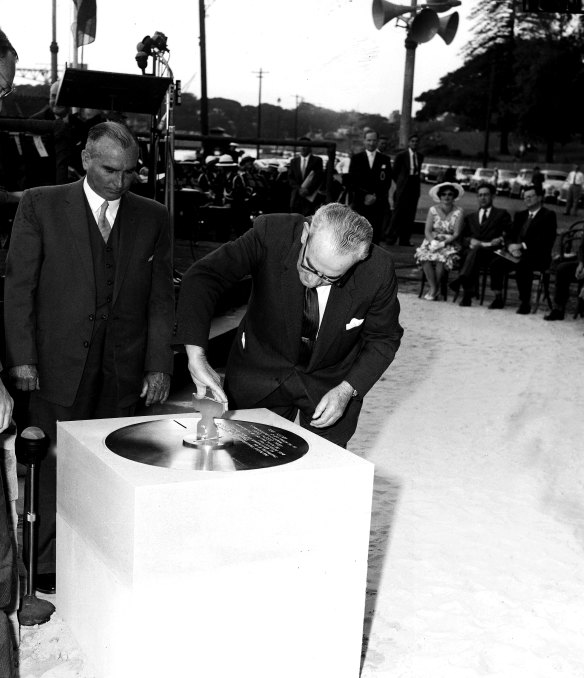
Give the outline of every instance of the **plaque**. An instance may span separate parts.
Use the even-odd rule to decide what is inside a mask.
[[[235,471],[267,468],[293,462],[305,455],[309,447],[307,441],[293,432],[274,426],[252,422],[220,418],[214,420],[220,437],[207,442],[201,441],[194,447],[191,442],[197,437],[198,418],[166,419],[143,422],[120,428],[106,437],[105,444],[114,453],[132,461],[167,468],[196,471]]]

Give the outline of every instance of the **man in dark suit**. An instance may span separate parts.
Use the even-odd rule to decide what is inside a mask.
[[[505,274],[514,269],[521,303],[516,313],[529,314],[531,310],[531,292],[534,271],[544,271],[550,266],[551,254],[557,231],[556,213],[543,207],[543,188],[536,186],[528,186],[524,192],[524,201],[527,209],[515,214],[512,227],[506,238],[506,257],[498,257],[491,266],[491,286],[496,298],[490,304],[489,309],[499,309],[504,307],[502,291]]]
[[[31,392],[29,424],[40,427],[54,444],[57,421],[126,416],[132,414],[141,396],[147,405],[167,399],[174,355],[170,344],[174,313],[169,221],[167,210],[158,203],[128,192],[134,179],[138,153],[137,144],[128,129],[118,123],[106,122],[91,128],[82,156],[86,179],[68,185],[30,189],[24,193],[15,218],[6,269],[5,308],[8,371],[18,389]],[[40,470],[38,588],[50,588],[54,576],[56,455],[54,451],[45,459]]]
[[[177,342],[186,344],[190,371],[200,395],[209,387],[218,400],[228,401],[218,376],[207,362],[205,355],[213,309],[223,291],[246,275],[253,276],[253,292],[229,356],[225,384],[231,408],[265,407],[293,421],[299,411],[302,426],[341,446],[345,446],[354,432],[364,396],[386,370],[398,349],[403,331],[399,324],[396,275],[390,255],[382,249],[371,245],[372,231],[370,224],[347,206],[331,203],[317,210],[310,225],[298,215],[273,214],[256,218],[253,228],[236,241],[227,244],[194,264],[183,278],[179,300]]]
[[[420,193],[420,169],[423,162],[423,155],[417,151],[419,136],[413,133],[408,140],[408,149],[396,155],[393,165],[392,174],[396,185],[393,197],[393,211],[389,231],[386,235],[389,244],[393,244],[397,241],[401,246],[409,246]]]
[[[300,156],[296,156],[291,160],[288,170],[288,179],[291,190],[290,212],[297,213],[307,216],[313,215],[320,204],[319,195],[319,190],[322,184],[324,176],[323,162],[321,158],[312,154],[310,146],[303,146],[300,150]],[[302,137],[299,141],[309,141],[308,137]]]
[[[477,194],[479,209],[465,216],[462,234],[461,262],[459,276],[450,286],[457,291],[462,286],[463,296],[459,306],[472,306],[472,297],[478,283],[478,279],[481,268],[490,268],[493,261],[497,256],[494,251],[505,244],[505,235],[510,231],[511,223],[510,216],[507,211],[493,206],[493,200],[496,190],[495,185],[484,183],[477,187]]]
[[[390,209],[389,204],[389,192],[392,181],[391,159],[377,150],[378,142],[377,132],[370,130],[365,132],[364,139],[365,150],[354,155],[351,159],[349,170],[349,183],[352,194],[352,208],[366,218],[371,224],[373,228],[373,243],[378,244],[383,238],[384,224],[389,222]]]

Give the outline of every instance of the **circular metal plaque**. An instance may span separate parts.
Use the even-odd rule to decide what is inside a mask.
[[[253,422],[223,419],[215,419],[219,435],[219,445],[216,439],[206,444],[202,441],[193,447],[192,442],[196,435],[198,419],[168,419],[149,421],[126,426],[109,434],[105,441],[107,447],[116,454],[130,460],[150,465],[183,470],[232,471],[267,468],[295,461],[305,455],[309,447],[304,439],[292,432],[273,426]],[[223,437],[225,445],[220,444]]]

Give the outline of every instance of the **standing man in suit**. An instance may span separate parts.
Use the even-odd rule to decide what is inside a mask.
[[[15,667],[13,657],[13,644],[10,628],[10,624],[6,611],[12,608],[17,573],[12,534],[8,518],[8,507],[4,489],[3,464],[0,464],[0,676],[11,678],[15,675]],[[2,99],[13,91],[13,83],[18,56],[16,51],[3,31],[0,28],[0,112],[2,108]],[[13,402],[0,377],[0,432],[5,430],[10,425],[13,407]],[[0,187],[0,201],[6,193]]]
[[[493,260],[498,258],[494,251],[505,244],[505,235],[510,231],[511,223],[510,216],[507,211],[493,206],[493,199],[497,188],[493,184],[483,183],[477,187],[478,210],[467,215],[464,222],[462,234],[463,247],[461,253],[461,261],[459,277],[450,285],[456,292],[462,287],[463,295],[460,305],[466,307],[471,306],[473,293],[478,283],[480,268],[490,268]]]
[[[319,196],[318,191],[322,184],[324,176],[323,162],[320,157],[313,155],[309,146],[303,146],[300,150],[300,156],[296,156],[291,160],[288,171],[288,179],[291,190],[290,212],[297,213],[307,216],[313,215],[319,205]],[[298,141],[311,141],[306,137],[301,137]]]
[[[174,355],[170,343],[173,324],[174,304],[168,210],[158,203],[128,192],[134,181],[139,148],[127,127],[110,121],[91,128],[82,157],[86,176],[82,181],[61,186],[32,188],[24,193],[15,218],[6,269],[5,304],[7,359],[10,375],[18,389],[30,392],[30,424],[42,428],[54,445],[56,437],[56,421],[131,416],[141,396],[147,405],[167,400]],[[41,466],[39,499],[38,590],[54,589],[56,454],[55,446]]]
[[[235,408],[265,407],[293,421],[299,411],[301,426],[341,446],[345,446],[355,431],[364,396],[386,370],[398,349],[403,331],[399,324],[396,275],[390,255],[382,249],[371,245],[372,230],[368,221],[343,204],[330,203],[318,209],[310,224],[299,215],[270,214],[258,217],[249,231],[236,241],[228,243],[194,264],[183,278],[179,303],[176,341],[186,345],[190,372],[201,396],[208,386],[217,399]],[[209,328],[214,308],[223,291],[246,275],[253,276],[253,292],[230,353],[226,370],[225,391],[221,388],[219,377],[206,360]]]
[[[515,270],[520,302],[517,314],[528,314],[532,311],[530,306],[533,272],[545,270],[550,266],[552,249],[556,238],[557,228],[556,214],[543,206],[543,189],[538,186],[528,186],[524,191],[524,201],[527,209],[515,214],[512,227],[505,241],[508,258],[498,257],[491,267],[491,287],[496,296],[488,308],[493,309],[500,309],[504,307],[502,291],[505,274],[511,270]]]
[[[388,243],[392,245],[397,241],[402,246],[409,246],[420,193],[420,169],[423,162],[423,155],[417,151],[419,140],[418,134],[414,134],[409,137],[408,144],[408,149],[396,155],[393,166],[393,178],[396,185],[393,197],[393,210],[389,232],[387,236]]]
[[[377,150],[378,142],[378,135],[376,131],[369,130],[364,133],[365,150],[354,155],[351,160],[349,168],[349,181],[352,192],[352,208],[366,218],[371,224],[373,228],[373,242],[378,245],[383,238],[384,223],[388,223],[390,214],[389,193],[392,181],[391,159]]]

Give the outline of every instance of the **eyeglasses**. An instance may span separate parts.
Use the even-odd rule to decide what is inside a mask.
[[[449,192],[442,192],[439,197],[446,197],[450,196],[451,197],[455,197],[456,195],[455,193],[451,192],[447,191]]]
[[[0,88],[0,99],[2,99],[8,96],[14,92],[15,92],[16,88],[16,87],[11,85],[9,86]]]
[[[301,268],[310,273],[316,276],[325,282],[332,284],[339,283],[347,273],[336,276],[328,276],[319,272],[310,266],[306,260],[306,249],[308,244],[309,238],[308,234],[305,242],[302,253],[302,258],[300,264]]]

